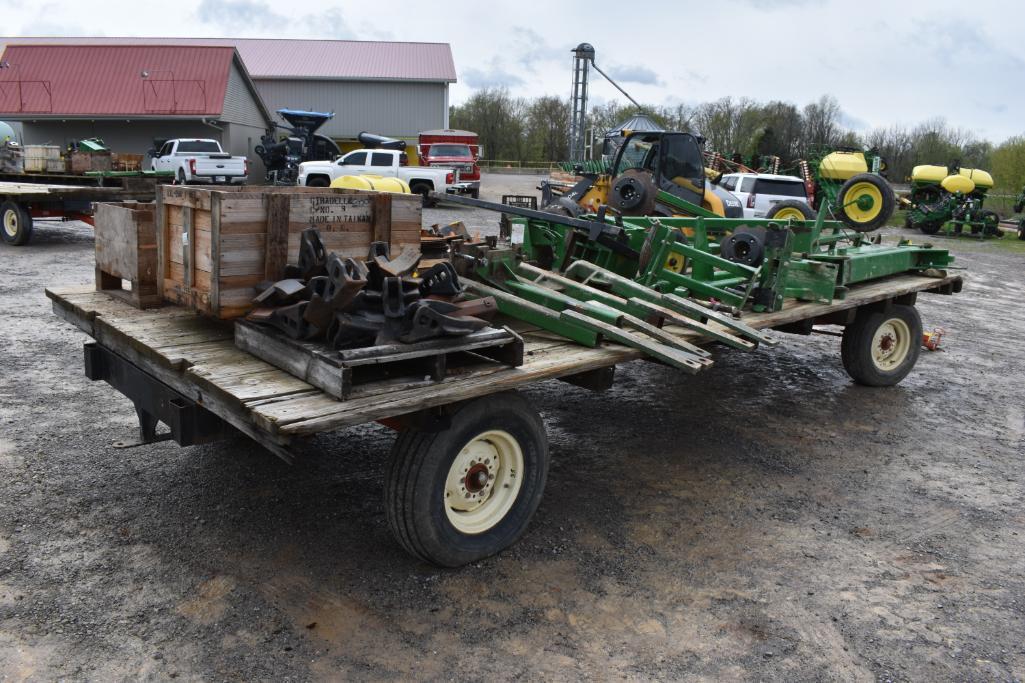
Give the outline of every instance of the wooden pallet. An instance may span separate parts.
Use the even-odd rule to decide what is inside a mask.
[[[237,347],[277,367],[339,399],[348,399],[357,386],[388,380],[421,380],[427,378],[439,382],[452,375],[464,374],[470,366],[491,364],[519,367],[523,364],[523,338],[509,328],[486,328],[465,336],[434,339],[411,344],[394,344],[338,351],[331,350],[319,342],[294,340],[275,328],[246,321],[237,321],[235,325],[235,342]]]

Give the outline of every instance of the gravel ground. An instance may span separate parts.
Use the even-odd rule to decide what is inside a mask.
[[[526,392],[543,413],[551,442],[552,466],[545,498],[526,537],[502,555],[459,570],[441,570],[413,561],[390,539],[381,502],[383,468],[393,434],[376,425],[318,437],[291,468],[245,440],[184,449],[166,443],[119,451],[110,444],[134,434],[132,405],[106,385],[83,378],[81,335],[51,314],[43,286],[91,282],[93,243],[88,226],[66,224],[39,228],[30,247],[0,247],[0,635],[0,680],[85,680],[538,679],[991,680],[1025,680],[1025,558],[1023,370],[1017,352],[1024,334],[1022,256],[991,244],[947,240],[971,275],[963,295],[921,297],[919,304],[927,328],[945,327],[944,352],[924,353],[915,372],[900,387],[878,390],[854,386],[843,372],[835,336],[787,337],[780,348],[751,353],[719,352],[715,368],[694,378],[638,361],[620,368],[616,387],[601,395],[549,381]],[[428,210],[426,223],[462,219],[473,227],[495,227],[487,213],[462,209]],[[536,177],[486,177],[486,195],[532,191]]]

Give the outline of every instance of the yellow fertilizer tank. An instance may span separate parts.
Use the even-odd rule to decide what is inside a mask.
[[[992,188],[994,184],[993,178],[989,172],[979,169],[969,169],[961,168],[959,172],[960,175],[971,179],[974,183],[976,187],[983,190],[987,190]]]
[[[961,168],[957,174],[950,174],[947,166],[935,165],[920,165],[913,168],[911,176],[912,182],[916,184],[939,184],[949,192],[956,192],[969,193],[977,189],[984,192],[992,188],[994,184],[993,178],[989,172],[979,169]]]
[[[948,192],[953,193],[959,192],[963,194],[968,194],[972,192],[976,189],[976,184],[968,177],[961,175],[949,175],[941,181],[940,186]]]
[[[819,166],[821,178],[840,181],[847,180],[858,174],[867,173],[869,169],[863,152],[857,152],[835,151],[822,158]]]
[[[330,188],[338,188],[410,194],[411,190],[406,182],[398,178],[375,175],[346,175],[337,178],[331,182]]]
[[[950,174],[946,166],[932,165],[918,165],[913,168],[911,176],[912,182],[919,183],[932,183],[939,184]]]

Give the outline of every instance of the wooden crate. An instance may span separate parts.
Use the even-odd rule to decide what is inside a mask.
[[[258,283],[282,279],[286,263],[297,263],[301,231],[309,227],[319,228],[326,249],[345,257],[366,258],[371,241],[387,241],[395,255],[405,247],[420,248],[421,196],[298,187],[227,187],[215,189],[164,185],[159,188],[156,209],[158,240],[158,283],[163,299],[220,318],[231,319],[248,313]]]
[[[150,308],[162,305],[157,284],[157,242],[153,203],[124,202],[120,203],[101,203],[96,205],[95,218],[96,288],[127,300],[138,308]],[[130,290],[123,287],[124,281],[130,282]]]
[[[71,155],[71,172],[77,174],[82,174],[92,171],[108,171],[112,170],[112,155],[108,152],[104,153],[82,152],[73,152]]]
[[[93,169],[96,170],[134,171],[141,171],[145,157],[141,154],[117,153],[110,154],[111,162],[110,169]]]
[[[47,145],[27,145],[23,147],[24,153],[24,167],[25,171],[30,173],[47,172],[51,166],[62,163],[61,156],[61,148],[57,146]]]

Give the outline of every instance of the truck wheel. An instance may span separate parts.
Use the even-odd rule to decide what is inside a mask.
[[[778,202],[772,206],[766,217],[767,219],[778,220],[785,220],[792,219],[806,221],[815,219],[815,214],[807,204],[798,200],[786,200]]]
[[[451,417],[451,426],[437,433],[408,429],[401,432],[393,448],[386,479],[385,501],[389,526],[398,543],[412,555],[439,566],[456,567],[493,555],[512,544],[524,533],[540,501],[547,476],[549,460],[548,445],[543,423],[537,411],[517,392],[505,392],[464,403]]]
[[[479,199],[480,195],[480,190],[478,189],[474,189],[469,192],[471,198],[475,199]]]
[[[846,371],[859,384],[876,387],[897,385],[910,371],[918,359],[923,334],[920,316],[914,306],[894,305],[886,311],[860,309],[854,322],[844,329],[841,346],[841,358]]]
[[[329,187],[330,183],[328,179],[321,176],[315,176],[307,179],[306,185],[309,187]]]
[[[420,194],[422,197],[422,206],[428,208],[436,206],[437,202],[429,196],[433,188],[429,185],[425,183],[411,183],[410,188],[412,193]]]
[[[868,232],[883,226],[893,214],[896,202],[892,189],[882,177],[869,173],[863,173],[854,176],[845,182],[839,191],[835,208],[838,214],[839,219],[852,229],[859,232]]]
[[[177,176],[177,185],[187,185],[187,181],[185,173],[183,169],[179,169]]]
[[[32,217],[26,209],[14,201],[5,201],[0,206],[0,236],[5,242],[14,246],[20,246],[25,244],[30,240],[33,228]]]

